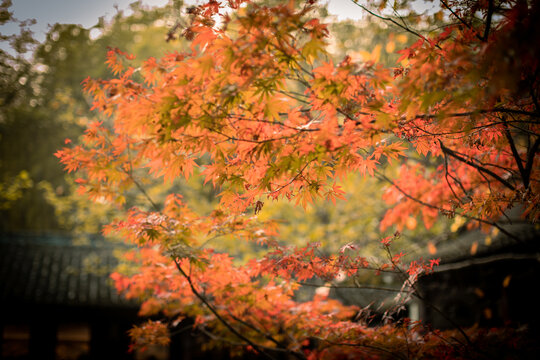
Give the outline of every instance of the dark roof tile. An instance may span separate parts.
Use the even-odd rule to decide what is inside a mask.
[[[132,302],[126,300],[116,293],[109,276],[118,262],[113,253],[115,249],[127,247],[120,245],[116,245],[100,240],[94,240],[86,245],[74,245],[72,237],[47,235],[39,236],[29,236],[0,234],[0,302],[5,303],[21,302],[31,304],[46,304],[84,306],[131,307],[136,305]]]

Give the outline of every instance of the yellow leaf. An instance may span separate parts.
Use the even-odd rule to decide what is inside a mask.
[[[416,228],[417,224],[415,217],[410,216],[412,217],[407,218],[406,223],[406,227],[410,230],[412,230]]]
[[[511,280],[511,275],[507,275],[504,279],[502,284],[504,288],[508,287]]]
[[[210,72],[213,69],[214,65],[214,61],[212,57],[213,56],[208,55],[199,59],[199,70],[200,68],[202,74],[206,74]]]
[[[400,43],[404,44],[407,40],[407,36],[403,34],[399,34],[401,35],[396,36],[396,40]]]
[[[456,232],[465,222],[466,220],[465,218],[458,215],[455,218],[454,222],[451,226],[450,229],[452,232]]]
[[[437,252],[437,248],[433,242],[429,241],[427,245],[428,247],[428,251],[430,255],[435,255]]]
[[[381,53],[382,46],[381,44],[377,44],[370,54],[370,60],[371,60],[376,63],[377,62],[379,61]]]
[[[285,98],[276,96],[273,96],[267,100],[265,105],[264,108],[264,115],[270,119],[279,119],[279,111],[285,108],[286,108],[286,103],[287,103]]]
[[[474,291],[476,295],[480,298],[483,298],[485,295],[483,291],[479,288],[475,288]]]
[[[393,53],[395,49],[395,42],[393,41],[389,41],[386,45],[385,49],[387,53]]]
[[[324,48],[326,44],[325,43],[324,41],[318,38],[312,38],[310,41],[305,44],[302,50],[302,54],[307,60],[307,61],[311,63],[316,59],[319,52],[323,53],[325,52]]]
[[[362,60],[365,61],[369,61],[370,59],[370,54],[369,52],[364,50],[361,50],[358,52],[357,53]]]
[[[492,312],[493,311],[489,308],[485,308],[483,312],[486,319],[491,319],[493,315]]]
[[[471,246],[470,253],[471,255],[475,255],[477,253],[478,247],[478,243],[476,240]]]

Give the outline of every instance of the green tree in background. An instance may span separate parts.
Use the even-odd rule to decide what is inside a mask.
[[[83,231],[97,231],[105,219],[88,221],[88,213],[101,213],[97,210],[85,209],[74,193],[75,186],[66,181],[65,176],[53,153],[64,144],[64,139],[78,137],[87,121],[94,116],[88,98],[82,93],[81,82],[88,76],[109,79],[111,75],[103,61],[109,47],[121,47],[143,59],[153,56],[160,57],[165,53],[182,46],[181,41],[165,42],[168,29],[177,19],[182,2],[176,2],[164,8],[146,8],[138,1],[131,5],[132,14],[126,15],[120,10],[108,24],[102,20],[90,30],[74,24],[56,24],[51,27],[43,44],[37,44],[29,28],[31,21],[21,22],[14,18],[10,11],[11,1],[4,1],[1,6],[1,23],[20,22],[21,33],[9,36],[2,35],[1,39],[9,44],[11,51],[0,50],[0,79],[1,83],[0,104],[0,230],[5,231],[29,230],[34,231],[71,230],[81,224]],[[100,34],[96,39],[90,35],[92,31]]]

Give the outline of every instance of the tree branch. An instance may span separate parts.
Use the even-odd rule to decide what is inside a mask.
[[[203,295],[198,292],[193,283],[190,276],[186,274],[180,265],[177,258],[173,258],[174,262],[177,268],[180,273],[188,282],[193,293],[216,317],[224,326],[236,336],[240,339],[244,341],[249,345],[269,359],[276,360],[266,352],[258,345],[254,343],[249,339],[240,333],[220,315],[217,311],[207,300]]]
[[[439,142],[441,149],[444,153],[449,155],[462,162],[476,169],[481,172],[483,172],[489,175],[514,192],[516,190],[514,186],[490,170],[483,167],[477,164],[472,161],[461,156],[454,151],[448,148],[443,144],[440,139]]]
[[[388,350],[382,347],[371,345],[356,343],[350,343],[334,342],[323,338],[317,337],[314,338],[318,340],[325,342],[331,345],[332,346],[339,346],[356,347],[370,349],[368,350],[373,350],[384,353],[393,357],[393,358],[400,359],[406,359],[400,354],[399,353]]]
[[[335,284],[329,285],[323,284],[321,285],[312,283],[304,282],[297,281],[297,283],[303,286],[316,287],[323,287],[333,289],[365,289],[381,291],[394,292],[402,292],[402,290],[400,289],[387,288],[374,286],[364,285],[357,286],[357,285],[353,286],[343,285],[333,285]]]
[[[540,118],[540,114],[533,112],[515,109],[511,109],[499,107],[496,107],[491,109],[480,109],[472,111],[458,113],[442,114],[443,116],[436,114],[420,114],[413,117],[416,119],[443,118],[458,117],[463,117],[481,114],[500,113],[505,113],[519,115],[523,115],[535,118]]]
[[[534,163],[536,152],[538,152],[540,144],[540,137],[538,137],[535,141],[531,148],[529,150],[528,154],[527,161],[524,172],[528,183],[530,182],[530,177]]]
[[[246,345],[245,343],[235,342],[220,336],[216,335],[205,329],[201,327],[199,327],[198,331],[200,331],[212,339],[227,343],[227,344],[235,346],[240,346],[242,347]],[[270,351],[285,353],[285,352],[289,352],[287,349],[275,348],[259,345],[260,348]]]
[[[227,311],[228,313],[233,319],[247,327],[253,330],[280,347],[275,350],[288,352],[297,358],[303,360],[307,358],[301,353],[287,349],[283,344],[278,341],[272,336],[269,334],[264,332],[252,324],[234,315],[229,311]],[[264,347],[266,349],[270,350],[274,350],[274,348]]]
[[[518,168],[525,188],[528,188],[529,184],[529,180],[527,175],[523,166],[522,160],[518,152],[511,134],[507,124],[504,115],[502,118],[503,124],[505,131],[505,135],[508,141],[514,158],[516,162]]]
[[[445,173],[445,179],[449,188],[456,199],[460,204],[464,204],[463,203],[461,199],[455,192],[448,178],[449,178],[449,176],[454,180],[455,178],[451,175],[450,174],[448,170],[448,160],[446,152],[444,155]]]
[[[447,210],[431,204],[425,202],[412,196],[405,191],[386,176],[378,171],[375,171],[376,176],[380,179],[385,181],[389,183],[393,186],[407,198],[422,205],[436,210],[442,213],[446,212]],[[500,231],[511,238],[517,241],[520,241],[520,239],[506,230],[495,222],[490,221],[463,213],[459,213],[458,215],[468,219],[496,227]]]
[[[356,1],[353,1],[353,3],[371,15],[376,17],[384,21],[390,22],[402,29],[424,40],[427,40],[424,36],[417,32],[399,23],[393,19],[392,18],[383,16],[372,11],[367,8]],[[436,47],[440,48],[437,44]]]
[[[409,285],[412,290],[412,295],[414,296],[432,308],[442,316],[454,326],[462,335],[465,339],[469,346],[473,344],[470,339],[462,328],[446,314],[442,312],[439,308],[429,302],[427,302],[424,296],[420,292],[417,287],[415,282],[409,280],[408,274],[404,273],[399,264],[396,264],[390,251],[389,246],[385,247],[385,248],[389,258],[394,267],[398,270],[402,277]]]
[[[486,23],[483,38],[484,43],[488,40],[491,24],[492,17],[494,10],[494,0],[488,0],[488,9],[486,19]]]
[[[482,41],[484,41],[482,37],[479,35],[478,34],[474,28],[457,14],[447,3],[445,0],[441,0],[441,2],[445,8],[449,10],[452,14],[457,19],[470,30],[476,33],[476,37]]]

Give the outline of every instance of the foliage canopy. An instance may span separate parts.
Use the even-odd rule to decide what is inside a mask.
[[[321,254],[318,241],[295,247],[279,240],[274,222],[257,218],[259,211],[281,198],[305,207],[320,197],[334,203],[345,195],[339,183],[350,173],[382,179],[389,184],[382,198],[391,206],[380,222],[380,230],[413,228],[420,222],[429,229],[439,216],[467,218],[468,226],[508,233],[500,224],[509,208],[519,207],[527,221],[538,221],[539,67],[540,50],[533,37],[539,33],[539,2],[487,1],[441,1],[441,9],[432,15],[417,14],[407,2],[390,10],[408,15],[394,18],[384,15],[389,4],[375,1],[364,9],[417,39],[412,45],[400,50],[397,65],[389,68],[373,60],[355,61],[349,55],[334,63],[329,52],[329,27],[314,16],[315,1],[292,1],[270,6],[236,0],[226,2],[232,11],[226,13],[218,0],[189,9],[190,21],[181,34],[192,43],[188,52],[171,52],[159,60],[150,57],[139,67],[130,66],[133,56],[116,48],[108,51],[107,64],[117,77],[109,80],[86,78],[84,89],[94,97],[93,107],[114,121],[90,123],[79,143],[56,153],[68,171],[78,171],[80,188],[95,200],[124,205],[127,191],[136,187],[147,202],[131,208],[105,229],[141,246],[127,257],[138,265],[136,273],[114,274],[115,285],[129,297],[143,299],[142,315],[164,314],[174,327],[186,315],[195,318],[195,327],[219,343],[227,343],[239,351],[250,350],[270,359],[282,352],[298,358],[334,358],[339,355],[398,357],[404,353],[416,356],[465,356],[473,338],[462,332],[463,343],[405,322],[369,328],[356,307],[342,305],[320,289],[310,301],[298,302],[293,295],[301,283],[318,277],[329,284],[367,269],[404,275],[404,285],[397,298],[405,300],[412,295],[417,277],[430,272],[439,260],[403,262],[403,253],[395,254],[389,249],[398,232],[380,241],[389,258],[383,263],[369,262],[355,243],[342,244],[333,254]],[[153,199],[145,187],[155,178],[162,178],[166,183],[200,174],[219,191],[219,205],[209,215],[196,214],[177,192],[169,194],[163,204]],[[240,264],[214,246],[223,236],[260,246],[262,255]],[[167,324],[153,321],[132,330],[136,345],[167,342]],[[393,178],[391,165],[399,167],[398,176]]]

